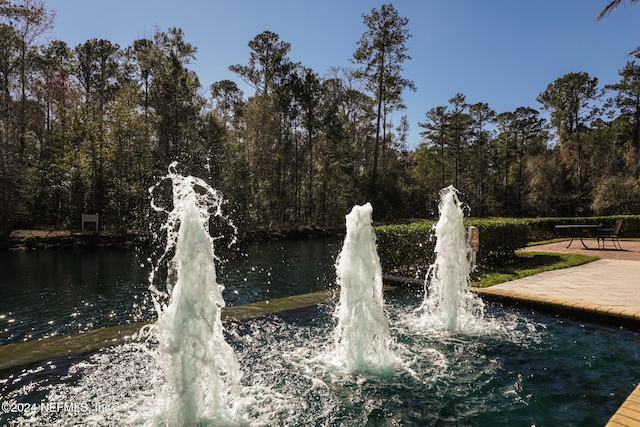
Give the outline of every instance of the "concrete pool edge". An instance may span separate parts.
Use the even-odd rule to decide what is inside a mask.
[[[517,291],[498,289],[493,290],[490,288],[470,288],[470,290],[487,300],[506,303],[511,305],[533,307],[548,312],[554,312],[592,322],[602,324],[622,326],[636,330],[640,330],[640,310],[616,307],[603,304],[595,304],[582,301],[571,301],[571,300],[547,296],[525,295]]]
[[[131,341],[137,332],[143,327],[153,322],[149,321],[102,328],[77,334],[50,337],[37,340],[7,344],[0,346],[0,371],[8,369],[40,362],[51,359],[86,353],[108,347],[119,345]],[[258,317],[267,316],[282,312],[307,308],[332,302],[337,298],[338,292],[335,288],[321,291],[247,304],[223,308],[221,315],[222,321],[245,320]]]
[[[638,385],[630,395],[626,399],[604,427],[636,427],[640,425],[640,385]]]

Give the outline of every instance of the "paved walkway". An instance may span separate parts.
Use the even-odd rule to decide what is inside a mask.
[[[569,310],[583,315],[608,318],[612,321],[618,320],[623,323],[638,323],[634,326],[640,327],[640,261],[613,259],[601,259],[581,266],[546,272],[477,290],[480,294],[532,303],[553,306],[564,311]]]
[[[597,250],[595,241],[584,241],[590,249],[585,249],[579,240],[573,242],[570,248],[566,248],[568,241],[526,248],[526,251],[552,252],[561,253],[578,253],[599,256],[600,260],[580,266],[543,273],[477,290],[480,294],[532,304],[545,305],[558,310],[573,312],[582,316],[604,318],[617,322],[634,325],[640,328],[640,242],[621,242],[623,250],[617,251],[608,247],[604,250]],[[607,427],[630,426],[640,426],[640,384],[608,422]]]
[[[540,252],[569,253],[573,253],[593,256],[597,256],[604,259],[616,259],[640,261],[640,242],[636,241],[621,241],[620,243],[622,250],[615,250],[611,242],[607,241],[604,249],[599,249],[596,240],[592,239],[585,239],[584,241],[588,248],[587,250],[581,244],[579,239],[575,239],[569,248],[567,248],[568,241],[565,241],[542,245],[527,247],[523,251]]]

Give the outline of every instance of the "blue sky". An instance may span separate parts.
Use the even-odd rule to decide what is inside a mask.
[[[400,15],[409,19],[408,29],[412,37],[408,43],[410,60],[405,63],[404,76],[416,82],[417,91],[404,93],[406,110],[395,113],[394,120],[396,125],[401,115],[407,114],[410,125],[410,146],[415,147],[420,142],[418,122],[424,121],[427,110],[446,103],[457,93],[463,93],[471,103],[486,102],[497,112],[511,111],[520,106],[540,107],[535,98],[551,82],[569,72],[584,71],[599,79],[601,85],[619,81],[618,71],[630,60],[628,53],[640,45],[640,6],[629,6],[627,2],[598,23],[594,19],[610,0],[400,0],[392,2]],[[136,39],[152,36],[156,28],[164,31],[173,26],[184,30],[186,41],[198,48],[197,59],[190,67],[197,73],[205,90],[213,82],[228,78],[242,84],[238,76],[227,69],[232,64],[247,64],[249,56],[248,42],[265,29],[272,31],[291,44],[290,58],[325,76],[331,66],[349,66],[357,42],[365,30],[361,16],[387,2],[364,0],[217,0],[209,1],[187,0],[47,0],[47,7],[56,11],[56,21],[51,37],[65,41],[72,47],[93,38],[105,38],[126,48]],[[252,94],[250,88],[241,85],[247,96]]]

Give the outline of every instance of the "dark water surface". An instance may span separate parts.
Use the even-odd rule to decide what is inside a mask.
[[[0,345],[58,335],[65,335],[105,327],[153,319],[155,315],[148,290],[148,277],[151,267],[147,255],[133,249],[85,248],[0,252]],[[335,282],[334,262],[342,243],[334,239],[313,240],[288,240],[264,243],[247,248],[246,255],[218,264],[218,282],[225,286],[223,296],[228,306],[277,298],[326,289]]]

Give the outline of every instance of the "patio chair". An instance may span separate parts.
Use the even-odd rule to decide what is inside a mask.
[[[605,246],[605,239],[609,238],[613,243],[615,249],[620,250],[622,249],[619,242],[618,236],[619,236],[623,220],[624,219],[618,219],[615,224],[613,228],[599,228],[598,231],[597,242],[598,240],[598,247],[600,250],[600,240],[602,240],[602,250]]]

